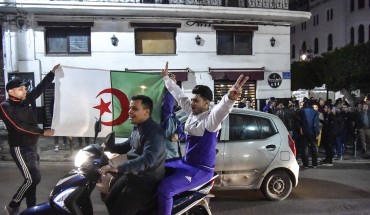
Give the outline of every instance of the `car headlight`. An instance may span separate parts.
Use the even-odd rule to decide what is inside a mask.
[[[69,211],[65,205],[65,203],[64,202],[67,197],[78,188],[76,187],[71,187],[73,188],[69,188],[65,190],[59,194],[54,197],[53,202],[60,207],[68,211]]]
[[[81,150],[76,154],[75,161],[75,167],[80,168],[84,162],[85,163],[90,157],[94,156],[94,154],[90,152],[82,150]]]

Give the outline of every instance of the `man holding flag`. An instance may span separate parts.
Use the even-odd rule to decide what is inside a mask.
[[[221,101],[210,110],[210,103],[213,98],[212,91],[208,86],[200,85],[195,86],[192,92],[193,96],[189,99],[182,90],[174,81],[170,79],[168,71],[168,61],[165,68],[162,72],[162,76],[168,90],[178,102],[182,109],[188,114],[188,118],[185,124],[185,130],[188,134],[186,144],[185,156],[181,159],[166,162],[166,167],[174,168],[175,172],[171,175],[164,178],[161,182],[158,189],[158,206],[160,215],[171,215],[173,204],[173,196],[179,193],[196,187],[208,181],[213,177],[216,158],[216,148],[218,131],[220,130],[222,121],[226,118],[231,111],[235,102],[241,95],[242,91],[242,87],[248,79],[248,77],[243,78],[242,74]]]
[[[9,204],[4,207],[8,215],[18,214],[21,201],[26,197],[26,203],[28,208],[36,205],[36,185],[41,181],[41,176],[39,166],[39,156],[37,152],[37,142],[40,135],[48,136],[52,136],[54,132],[52,129],[44,130],[38,127],[38,123],[30,105],[34,101],[49,87],[54,79],[55,73],[59,66],[59,63],[49,72],[37,86],[30,91],[26,91],[29,84],[29,82],[23,82],[20,78],[15,78],[9,81],[6,85],[6,90],[9,94],[9,98],[2,102],[0,108],[0,117],[4,122],[8,131],[8,141],[10,148],[10,154],[24,177],[24,181],[13,197]]]

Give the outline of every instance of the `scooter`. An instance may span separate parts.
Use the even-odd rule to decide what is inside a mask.
[[[101,129],[100,119],[95,125],[95,134],[94,143],[85,147],[78,152],[75,158],[75,165],[76,169],[71,170],[70,172],[57,182],[49,197],[49,202],[43,203],[27,209],[20,213],[20,215],[67,215],[71,214],[76,215],[93,215],[93,206],[91,202],[90,196],[96,185],[100,180],[99,169],[104,166],[110,164],[109,158],[104,152],[105,145],[114,144],[115,138],[114,132],[107,135],[102,145],[96,144],[97,135]],[[211,215],[211,211],[209,205],[209,199],[208,195],[214,184],[214,179],[219,176],[216,174],[213,178],[206,183],[196,188],[184,192],[174,196],[174,205],[172,214],[178,215],[182,214],[197,215]],[[153,202],[145,209],[137,214],[155,214],[153,207],[157,203]]]

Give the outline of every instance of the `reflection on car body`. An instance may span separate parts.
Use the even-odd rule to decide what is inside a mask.
[[[216,170],[220,175],[215,184],[215,189],[228,189],[232,188],[241,189],[261,189],[266,197],[271,200],[282,200],[288,197],[293,187],[297,186],[298,182],[299,166],[296,160],[294,143],[284,125],[280,119],[274,115],[258,111],[235,108],[224,121],[218,137],[219,141],[217,145]],[[186,120],[186,116],[178,117],[183,124]],[[177,115],[182,116],[181,110]],[[186,147],[182,143],[182,150]]]
[[[221,176],[217,178],[213,189],[261,189],[266,198],[273,200],[283,200],[288,197],[291,192],[292,188],[297,186],[298,182],[299,166],[296,160],[294,143],[283,123],[277,116],[262,112],[251,110],[234,108],[227,118],[223,121],[221,130],[219,132],[218,139],[215,171]],[[96,185],[103,194],[108,192],[108,184],[110,179],[107,175],[106,178],[102,177],[102,183]],[[187,117],[181,110],[176,113],[180,121],[184,124]],[[123,154],[112,159],[113,163],[121,163],[125,159]],[[182,154],[184,154],[185,142],[181,142]]]

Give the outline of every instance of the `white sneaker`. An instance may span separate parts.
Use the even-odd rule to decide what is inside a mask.
[[[58,152],[59,150],[59,146],[55,146],[55,152]]]
[[[15,208],[12,208],[7,205],[6,205],[4,209],[6,211],[7,215],[15,215],[19,214],[19,207]]]

